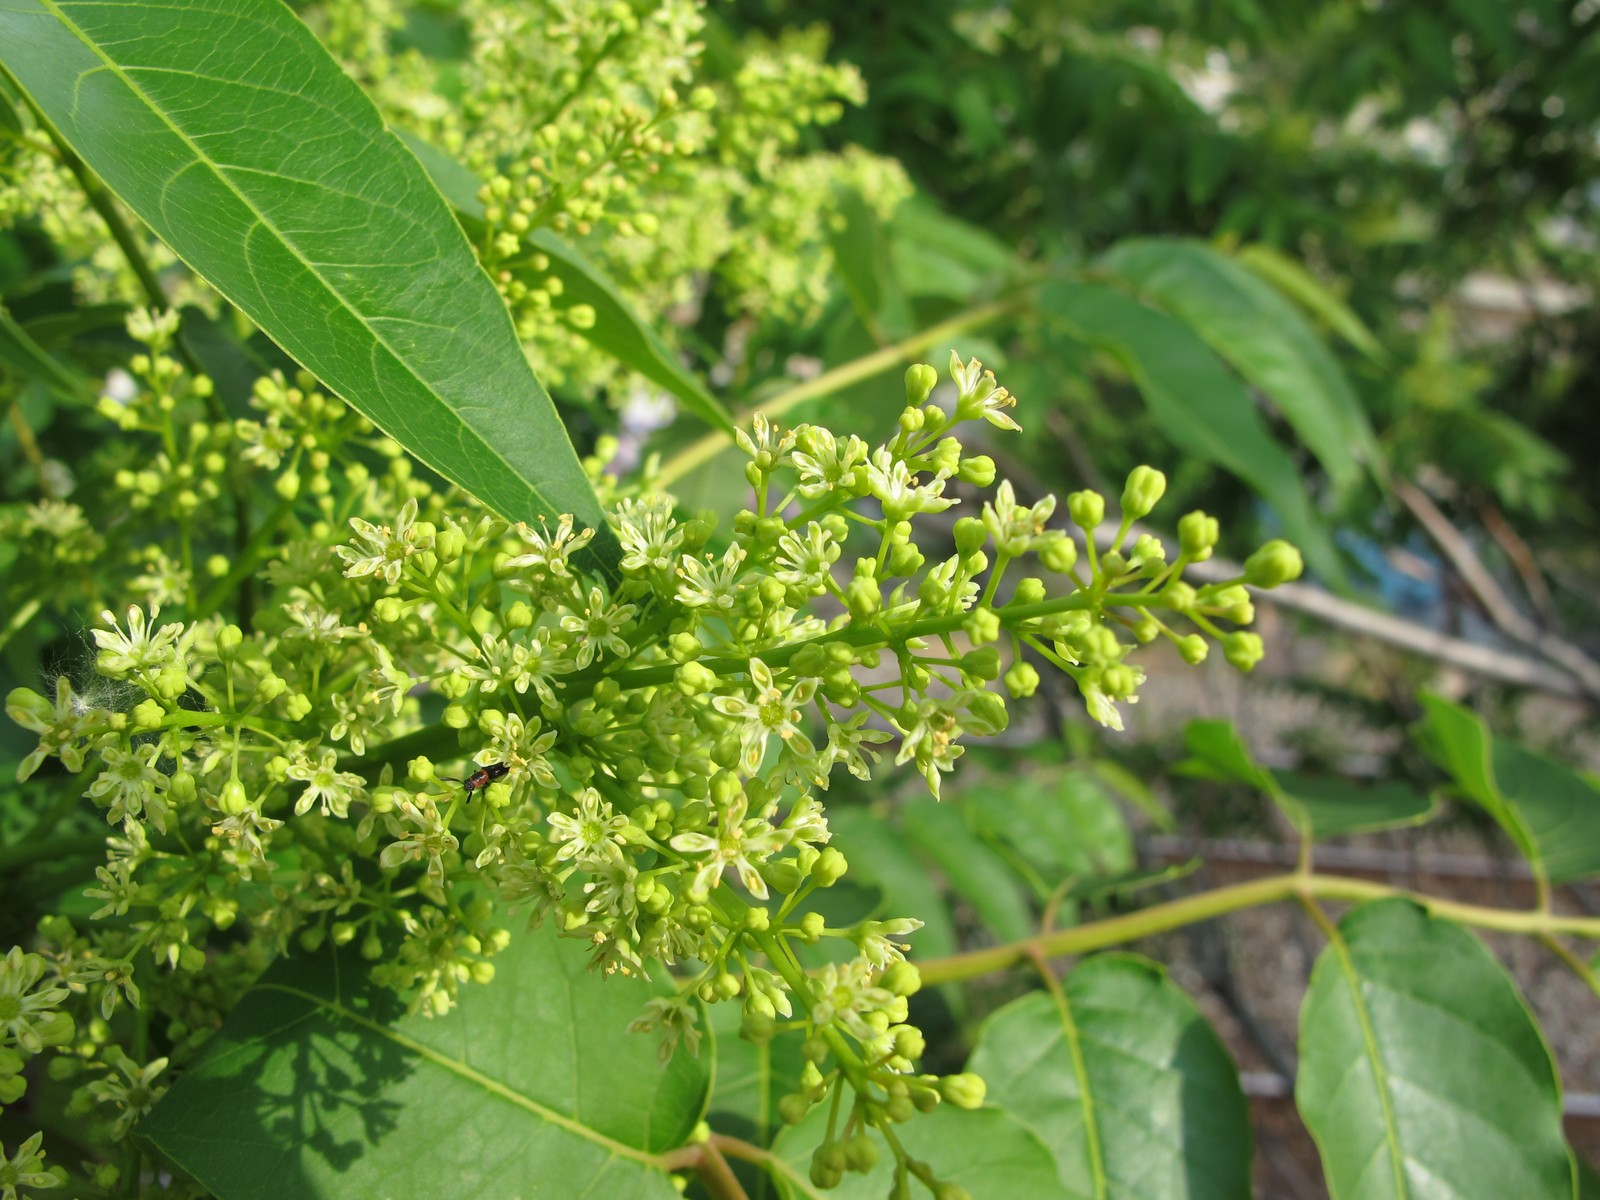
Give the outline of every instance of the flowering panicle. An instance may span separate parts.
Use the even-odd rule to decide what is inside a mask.
[[[340,530],[322,500],[305,501],[318,516],[265,552],[253,631],[206,616],[164,622],[156,603],[104,614],[94,634],[104,691],[57,679],[54,700],[18,688],[6,712],[40,738],[19,777],[57,757],[117,831],[92,886],[94,937],[53,984],[40,957],[13,950],[0,971],[0,1037],[30,1056],[71,1036],[71,988],[104,1009],[141,1001],[133,970],[195,972],[225,945],[249,946],[252,964],[290,945],[352,944],[423,1013],[447,1012],[464,986],[489,980],[513,908],[585,942],[601,971],[682,976],[639,1022],[671,1046],[697,1042],[695,1001],[739,1003],[746,1038],[770,1039],[780,1018],[804,1025],[812,1068],[782,1108],[789,1120],[848,1085],[864,1121],[884,1127],[935,1101],[981,1103],[979,1083],[918,1073],[922,1036],[906,1019],[917,973],[902,959],[920,923],[910,915],[831,928],[807,898],[847,873],[824,800],[835,777],[871,778],[890,762],[914,767],[935,797],[968,741],[1006,728],[1009,700],[1031,694],[1043,665],[1072,677],[1093,719],[1117,729],[1144,681],[1138,645],[1164,636],[1195,662],[1215,643],[1242,670],[1259,659],[1248,590],[1294,578],[1300,558],[1284,543],[1268,543],[1235,580],[1195,587],[1181,576],[1217,543],[1216,521],[1198,512],[1182,519],[1177,554],[1131,527],[1159,501],[1165,478],[1145,467],[1130,475],[1115,535],[1095,541],[1107,504],[1094,492],[1027,503],[957,436],[966,421],[1011,430],[1014,400],[979,363],[952,357],[953,411],[931,402],[937,373],[921,364],[906,372],[906,407],[878,444],[806,424],[790,430],[761,418],[738,438],[752,500],[724,529],[649,489],[617,498],[607,514],[621,551],[613,575],[598,571],[597,531],[570,518],[512,526],[419,483],[398,454],[381,473],[356,473]],[[107,1061],[87,1091],[110,1124],[125,1129],[154,1101],[166,1062]],[[268,420],[302,421],[313,392],[271,380],[257,391]],[[789,944],[826,938],[846,949],[845,960],[810,978],[795,968]],[[812,1165],[816,1182],[837,1181],[836,1141]],[[0,1042],[0,1102],[20,1085]],[[178,845],[202,847],[193,871],[171,865]],[[344,415],[327,400],[324,418],[343,431]],[[387,442],[369,431],[366,449],[381,457]],[[927,515],[965,514],[930,531]]]

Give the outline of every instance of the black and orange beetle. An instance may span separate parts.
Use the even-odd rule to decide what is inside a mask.
[[[490,784],[503,778],[509,772],[509,767],[503,763],[492,763],[480,767],[465,779],[440,776],[441,780],[462,784],[469,799],[473,793],[487,788]]]

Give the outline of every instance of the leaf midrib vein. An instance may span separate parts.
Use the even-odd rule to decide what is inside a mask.
[[[309,273],[372,337],[435,404],[458,416],[458,412],[436,395],[406,359],[399,355],[366,319],[318,270],[319,265],[306,255],[200,149],[182,128],[67,14],[55,0],[37,0],[66,28],[105,65],[106,70],[122,82],[189,150],[197,162],[204,167],[245,206],[247,210],[305,265]],[[475,441],[491,456],[500,462],[512,476],[524,485],[539,503],[554,511],[554,507],[534,481],[521,475],[499,451],[493,442],[463,420],[457,420],[457,426],[471,430]],[[108,7],[130,7],[114,4]]]
[[[403,1034],[357,1013],[332,1000],[298,988],[276,983],[261,983],[257,989],[276,991],[298,998],[392,1042],[401,1047],[566,1131],[607,1150],[615,1156],[627,1158],[652,1168],[663,1169],[658,1156],[617,1141],[554,1110],[469,1066]]]

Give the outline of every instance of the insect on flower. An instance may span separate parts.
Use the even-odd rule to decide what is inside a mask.
[[[462,784],[469,798],[474,792],[486,789],[490,784],[503,778],[509,772],[509,767],[503,763],[492,763],[480,767],[465,779],[440,776],[441,780]]]

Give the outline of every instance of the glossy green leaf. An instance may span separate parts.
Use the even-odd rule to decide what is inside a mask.
[[[929,1163],[937,1178],[964,1187],[975,1200],[1042,1200],[1059,1195],[1056,1168],[1052,1156],[1036,1134],[1017,1118],[995,1106],[969,1112],[943,1105],[928,1114],[919,1114],[893,1129],[909,1156]],[[774,1151],[790,1168],[783,1181],[790,1196],[818,1200],[884,1200],[893,1180],[893,1160],[887,1151],[881,1151],[874,1169],[866,1174],[846,1173],[839,1186],[823,1191],[809,1184],[808,1175],[812,1154],[827,1126],[827,1105],[815,1107],[801,1124],[785,1129],[774,1144]]]
[[[1085,772],[1041,770],[1012,777],[993,776],[966,792],[962,802],[970,809],[975,828],[1005,843],[1042,875],[1046,892],[1070,877],[1082,881],[1121,874],[1135,866],[1132,839],[1124,818],[1112,797]]]
[[[1272,437],[1247,390],[1206,343],[1186,325],[1106,284],[1065,282],[1050,284],[1040,290],[1039,308],[1061,333],[1106,352],[1126,371],[1168,436],[1185,451],[1226,469],[1254,488],[1276,510],[1286,537],[1297,544],[1314,570],[1333,586],[1345,587],[1345,571],[1325,528],[1315,514],[1295,464],[1285,448]]]
[[[989,232],[940,210],[935,204],[919,196],[902,203],[889,222],[890,256],[898,286],[908,297],[936,296],[960,302],[970,302],[982,288],[1016,273],[1020,262],[1012,249]]]
[[[464,987],[458,1007],[441,1018],[407,1015],[392,993],[368,983],[368,966],[351,947],[281,960],[248,992],[192,1068],[174,1085],[137,1131],[147,1147],[190,1173],[221,1200],[245,1198],[479,1196],[567,1197],[612,1195],[670,1200],[678,1194],[652,1155],[682,1144],[700,1115],[707,1084],[707,1064],[681,1049],[666,1067],[658,1063],[654,1036],[625,1031],[658,987],[589,970],[586,947],[546,929],[518,935],[498,957],[493,983]]]
[[[1131,286],[1139,297],[1183,321],[1253,386],[1269,397],[1321,464],[1337,489],[1352,487],[1362,479],[1361,462],[1378,465],[1379,453],[1367,416],[1336,360],[1288,302],[1254,273],[1200,241],[1150,238],[1123,241],[1099,259],[1100,265]]]
[[[875,918],[912,917],[922,920],[925,925],[909,937],[912,958],[942,956],[956,952],[956,937],[948,909],[934,881],[903,838],[877,815],[861,808],[839,807],[828,813],[836,847],[844,853],[849,863],[848,882],[876,887],[881,897]]]
[[[954,892],[967,902],[991,931],[1003,941],[1021,940],[1035,931],[1035,920],[1015,875],[1002,856],[973,833],[958,803],[937,801],[930,796],[918,798],[905,806],[901,820],[908,841],[925,857],[937,866]]]
[[[553,305],[561,310],[585,303],[595,310],[593,325],[572,328],[578,335],[676,397],[690,411],[714,427],[731,433],[735,424],[725,405],[698,380],[629,304],[609,277],[579,250],[549,230],[540,229],[527,236],[527,243],[536,246],[549,260],[548,276],[559,279],[563,288]],[[445,153],[411,133],[400,130],[399,137],[415,155],[472,237],[482,233],[485,209],[478,195],[483,184],[472,172]]]
[[[1418,741],[1434,760],[1452,776],[1458,788],[1493,816],[1541,876],[1556,884],[1600,874],[1600,789],[1563,765],[1490,733],[1482,719],[1468,709],[1433,695],[1421,696],[1426,715],[1415,731]]]
[[[1388,358],[1376,337],[1353,310],[1297,261],[1264,244],[1253,244],[1241,248],[1236,255],[1238,261],[1318,320],[1373,362],[1382,363]]]
[[[527,364],[504,305],[441,198],[413,156],[383,127],[375,107],[286,6],[256,0],[218,0],[204,8],[96,0],[17,0],[0,10],[0,60],[78,154],[174,251],[311,371],[424,462],[509,519],[532,520],[569,513],[602,532],[588,552],[592,565],[610,568],[616,548],[590,486],[549,398]]]
[[[1057,1164],[1059,1187],[1047,1194],[1091,1200],[1229,1200],[1248,1195],[1252,1137],[1247,1105],[1230,1054],[1185,993],[1169,980],[1161,966],[1133,954],[1106,954],[1083,960],[1064,981],[1059,998],[1039,991],[1006,1005],[986,1021],[968,1068],[987,1080],[990,1100],[1029,1126],[1050,1150]]]
[[[1243,783],[1269,797],[1301,834],[1320,840],[1354,833],[1412,826],[1425,822],[1437,812],[1437,802],[1395,781],[1364,787],[1337,777],[1311,777],[1267,770],[1255,761],[1236,728],[1229,721],[1196,719],[1185,726],[1185,744],[1193,757],[1179,766],[1187,773]]]
[[[1424,824],[1438,813],[1439,805],[1436,797],[1419,793],[1401,782],[1387,781],[1364,785],[1336,776],[1310,776],[1285,772],[1274,772],[1273,777],[1283,794],[1295,800],[1310,816],[1314,838],[1321,839]]]
[[[1296,1102],[1319,1147],[1331,1195],[1352,1200],[1568,1200],[1576,1194],[1573,1165],[1562,1135],[1560,1085],[1549,1050],[1514,984],[1483,946],[1465,931],[1401,899],[1361,905],[1346,915],[1315,966],[1301,1016]]]

